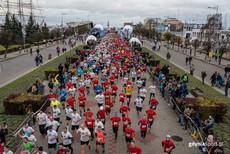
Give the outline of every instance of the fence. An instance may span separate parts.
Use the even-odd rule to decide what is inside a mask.
[[[175,105],[175,106],[177,110],[176,110],[178,114],[182,114],[186,117],[185,115],[180,109],[176,102],[176,100],[172,99],[172,98],[169,91],[167,89],[164,94],[165,94],[164,97],[168,103]],[[193,120],[189,117],[187,117],[190,123],[193,124],[196,129],[196,130],[198,133],[199,137],[201,141],[201,143],[205,143],[205,141],[201,131],[200,130],[200,129]],[[155,76],[150,76],[152,77],[155,84],[159,87],[160,83],[157,77]],[[148,68],[147,70],[149,74],[151,74],[150,70],[152,69]],[[206,148],[205,150],[208,152],[208,151]]]
[[[42,110],[45,105],[49,102],[49,99],[47,99],[40,108],[40,109],[31,115],[28,115],[21,123],[16,129],[13,133],[13,137],[7,142],[8,145],[18,139],[18,135],[16,134],[19,134],[23,127],[26,123],[29,123],[30,126],[33,126],[33,122],[30,121],[33,121],[34,116],[38,114],[40,110]],[[54,93],[58,94],[57,95],[58,97],[59,91],[59,86],[56,86],[54,89]],[[21,140],[18,145],[16,147],[17,151],[16,149],[15,153],[18,153],[20,149],[20,146],[22,142]],[[66,81],[69,81],[71,79],[71,75],[70,72],[67,76]]]

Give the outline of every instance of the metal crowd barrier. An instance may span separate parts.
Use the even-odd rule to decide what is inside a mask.
[[[172,99],[172,97],[170,95],[169,91],[166,90],[165,93],[165,97],[164,97],[168,103],[172,104],[173,103],[176,107],[177,110],[175,111],[179,111],[178,112],[180,115],[181,113],[185,116],[183,112],[182,112],[174,99]],[[199,137],[201,141],[201,143],[205,143],[205,141],[201,131],[200,130],[200,129],[190,117],[188,117],[188,119],[191,123],[192,124],[195,126],[196,130],[198,133]],[[154,84],[155,83],[159,88],[160,83],[157,77],[156,76],[152,76]],[[152,73],[150,71],[150,68],[147,68],[148,73]]]

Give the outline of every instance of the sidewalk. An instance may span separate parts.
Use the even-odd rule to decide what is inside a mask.
[[[213,57],[211,60],[212,61],[208,61],[210,60],[208,56],[205,61],[205,58],[206,54],[202,52],[198,52],[197,50],[196,55],[195,57],[194,55],[194,49],[192,50],[192,54],[191,56],[195,59],[208,63],[212,65],[214,65],[220,68],[226,68],[224,67],[228,64],[230,64],[230,59],[227,58],[229,57],[223,57],[227,55],[225,54],[224,54],[222,59],[221,61],[221,65],[218,64],[218,60],[217,62],[215,62]],[[170,50],[172,50],[188,56],[190,56],[190,49],[183,49],[184,51],[183,53],[181,48],[180,47],[178,52],[178,46],[175,45],[173,50],[172,45],[170,45]],[[166,48],[164,49],[168,49],[165,47],[166,43],[164,41],[161,45],[161,47]],[[150,41],[146,41],[144,42],[150,45],[151,43]]]
[[[0,55],[0,62],[1,62],[11,59],[19,57],[25,55],[30,54],[29,50],[31,49],[29,48],[25,49],[26,50],[22,49],[21,51],[21,54],[19,54],[19,50],[17,51],[13,51],[15,52],[8,53],[6,58],[4,58],[5,55],[4,54]],[[52,44],[46,46],[46,44],[40,45],[39,48],[41,50],[57,45],[62,44],[60,43],[56,43],[56,42]],[[33,46],[32,49],[33,53],[36,53],[36,49],[38,48],[37,46]]]

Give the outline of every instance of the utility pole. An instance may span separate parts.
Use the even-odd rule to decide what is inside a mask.
[[[7,14],[11,13],[10,12],[10,11],[9,8],[10,10],[9,0],[7,0]]]

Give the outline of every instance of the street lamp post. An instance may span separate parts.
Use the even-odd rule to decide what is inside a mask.
[[[25,38],[26,36],[25,27],[24,25],[22,29],[23,38],[23,42],[24,54],[25,52]]]

